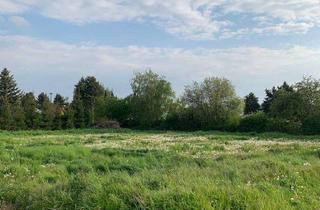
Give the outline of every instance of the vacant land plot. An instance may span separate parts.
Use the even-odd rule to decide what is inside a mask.
[[[144,132],[125,130],[75,130],[51,132],[40,131],[7,133],[0,133],[0,209],[320,209],[320,136],[307,137],[276,134],[238,134],[214,132],[199,132],[193,133],[171,132]]]

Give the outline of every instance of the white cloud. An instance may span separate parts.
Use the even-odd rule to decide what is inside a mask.
[[[28,8],[25,5],[18,1],[12,0],[0,0],[0,14],[3,13],[5,14],[10,13],[19,13],[23,12]]]
[[[28,8],[48,17],[77,24],[86,24],[94,22],[127,21],[146,21],[154,23],[163,28],[168,32],[183,38],[197,40],[211,40],[215,38],[237,36],[239,31],[243,32],[245,29],[249,33],[271,33],[275,34],[298,33],[306,32],[311,28],[316,27],[320,25],[320,0],[216,0],[168,0],[164,1],[154,0],[70,0],[67,1],[63,0],[0,0],[0,12],[13,13],[23,12]],[[256,25],[251,28],[244,28],[240,25],[237,30],[231,29],[235,21],[228,18],[228,14],[236,14],[240,15],[247,14],[251,16]],[[228,36],[222,32],[229,31]]]
[[[75,45],[18,36],[0,36],[0,65],[12,69],[18,80],[27,90],[37,90],[56,91],[71,95],[74,83],[82,76],[89,75],[96,75],[103,83],[112,88],[121,96],[129,93],[129,81],[133,71],[138,71],[151,68],[159,73],[167,76],[179,94],[184,86],[194,80],[199,80],[206,76],[222,76],[232,80],[241,96],[253,90],[261,96],[265,88],[277,85],[283,81],[295,81],[301,79],[305,73],[320,78],[320,50],[297,46],[285,49],[269,49],[253,47],[246,47],[227,49],[206,49],[202,48],[189,50],[184,49],[158,48],[149,48],[134,46],[119,48],[107,46],[98,46],[87,44],[79,44]]]
[[[15,26],[20,27],[26,27],[30,26],[30,24],[24,17],[18,16],[11,16],[9,19],[9,21],[15,25]]]

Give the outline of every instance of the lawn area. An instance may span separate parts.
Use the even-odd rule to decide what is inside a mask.
[[[71,130],[69,131],[54,131],[0,132],[0,209],[129,209],[283,209],[320,209],[320,136],[293,136],[275,133],[263,134],[246,134],[215,132],[196,132],[192,133],[176,132],[117,130]]]

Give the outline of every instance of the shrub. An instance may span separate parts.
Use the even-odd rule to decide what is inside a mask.
[[[299,134],[301,131],[301,124],[300,122],[296,122],[284,119],[274,118],[270,118],[267,123],[266,127],[266,131],[279,132],[294,134]]]
[[[258,132],[263,132],[266,130],[266,126],[268,121],[268,117],[262,112],[260,112],[246,116],[240,120],[239,130],[243,132],[253,132],[251,131]]]
[[[101,119],[99,120],[95,123],[94,128],[101,128],[99,129],[110,128],[116,129],[120,128],[120,126],[119,122],[113,120]]]
[[[320,134],[320,115],[315,115],[307,118],[302,122],[302,130],[303,134],[307,134],[309,135],[316,134]]]

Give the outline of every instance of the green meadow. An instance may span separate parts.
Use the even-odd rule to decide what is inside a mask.
[[[0,210],[19,209],[160,209],[280,209],[320,209],[320,136],[296,136],[274,133],[259,134],[253,133],[197,132],[173,132],[118,130],[71,130],[67,131],[36,131],[0,132]]]

